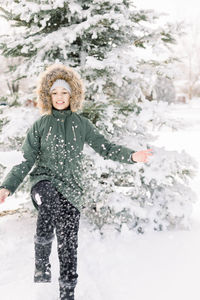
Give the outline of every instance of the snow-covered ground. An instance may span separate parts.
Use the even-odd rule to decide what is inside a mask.
[[[124,228],[121,234],[108,232],[103,238],[96,232],[91,231],[82,219],[80,224],[78,256],[78,266],[79,280],[76,291],[76,300],[179,300],[200,300],[199,280],[200,260],[200,204],[196,202],[192,216],[191,229],[187,231],[179,230],[169,232],[156,232],[139,235],[129,231]],[[51,258],[52,264],[53,279],[51,284],[32,284],[34,265],[33,238],[35,227],[36,218],[34,214],[30,217],[29,212],[0,217],[0,297],[4,300],[56,300],[58,296],[58,261],[56,251],[56,241],[55,241]],[[181,151],[183,149],[196,158],[197,162],[200,163],[199,148],[200,126],[200,100],[195,100],[187,105],[174,105],[171,114],[176,118],[181,118],[188,127],[177,132],[162,131],[155,145],[164,146],[168,149]],[[0,207],[0,211],[19,206],[20,200],[13,197]],[[200,172],[191,184],[196,193],[200,193]]]

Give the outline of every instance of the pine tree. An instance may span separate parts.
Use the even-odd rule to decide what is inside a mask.
[[[166,106],[158,105],[153,90],[157,78],[161,76],[170,76],[171,72],[170,67],[174,59],[170,53],[170,45],[174,43],[179,27],[175,24],[165,24],[161,27],[158,23],[159,17],[153,10],[139,10],[128,0],[122,0],[66,1],[62,0],[52,1],[9,1],[2,2],[2,11],[5,17],[12,21],[17,30],[15,35],[10,34],[2,39],[1,46],[2,54],[8,57],[21,57],[23,62],[11,69],[19,75],[34,78],[46,66],[57,61],[76,68],[83,78],[87,89],[85,105],[82,114],[88,117],[108,139],[119,144],[124,144],[136,150],[144,149],[151,146],[153,138],[148,132],[150,126],[158,127],[168,122],[163,116],[159,117],[159,110],[166,111]],[[102,230],[109,224],[120,230],[124,224],[140,233],[148,229],[163,230],[172,225],[186,224],[193,195],[187,185],[187,181],[193,170],[193,163],[187,155],[167,152],[162,149],[157,149],[152,162],[148,164],[129,166],[110,161],[105,161],[86,146],[85,153],[85,171],[87,179],[85,199],[86,203],[85,214],[92,224]],[[152,102],[146,100],[150,94]]]

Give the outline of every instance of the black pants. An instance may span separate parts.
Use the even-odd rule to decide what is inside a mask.
[[[77,208],[76,208],[53,187],[50,181],[46,180],[42,180],[32,187],[31,194],[32,199],[35,206],[38,210],[37,227],[36,229],[35,242],[43,244],[48,244],[48,242],[52,241],[54,234],[54,229],[55,229],[57,238],[58,250],[58,254],[60,266],[60,276],[59,281],[61,285],[65,283],[69,286],[75,286],[77,281],[78,274],[77,273],[77,258],[78,236],[80,213]]]

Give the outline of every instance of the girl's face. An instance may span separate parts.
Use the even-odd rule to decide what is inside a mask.
[[[63,110],[67,108],[69,108],[68,107],[70,103],[70,95],[66,89],[62,87],[56,87],[56,88],[52,90],[51,95],[52,103],[53,107],[59,110]]]

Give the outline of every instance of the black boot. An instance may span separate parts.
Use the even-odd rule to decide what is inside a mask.
[[[52,238],[45,241],[43,239],[36,237],[35,238],[35,265],[34,282],[51,282],[51,266],[49,262],[49,257],[51,252],[52,244]]]
[[[60,292],[60,300],[74,300],[74,288],[65,288],[62,292],[61,294]]]
[[[74,280],[70,282],[66,280],[63,280],[59,279],[60,293],[60,300],[74,300],[74,293],[75,287],[77,283],[77,279]]]
[[[51,282],[51,265],[49,264],[47,265],[42,265],[42,267],[40,266],[35,266],[34,281],[35,283],[46,282]]]

